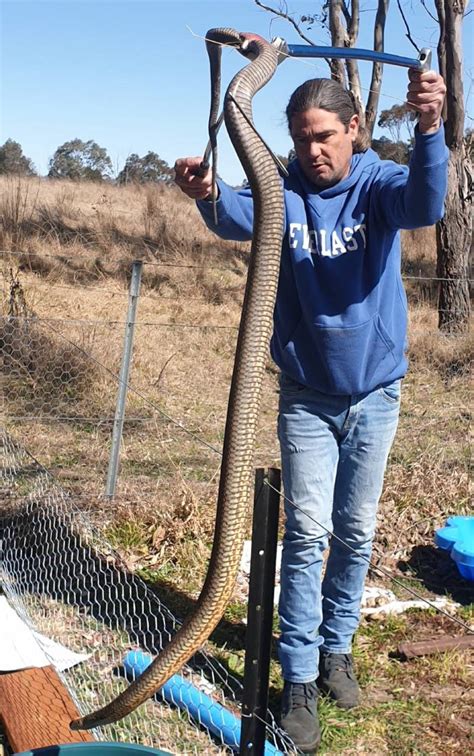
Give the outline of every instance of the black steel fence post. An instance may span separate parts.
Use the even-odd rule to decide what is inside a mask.
[[[247,624],[246,645],[240,750],[240,756],[260,756],[264,753],[265,743],[273,617],[273,604],[279,512],[280,470],[276,468],[256,469],[252,537],[251,561]]]

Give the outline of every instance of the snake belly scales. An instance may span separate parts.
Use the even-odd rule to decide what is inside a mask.
[[[253,460],[257,422],[279,273],[281,244],[283,229],[283,193],[281,180],[271,156],[252,127],[252,97],[273,77],[278,61],[276,49],[263,39],[253,34],[241,34],[231,29],[211,29],[205,37],[211,67],[212,89],[210,125],[217,120],[220,79],[220,57],[222,44],[233,46],[252,61],[234,76],[226,92],[224,103],[225,122],[231,140],[248,178],[253,195],[254,223],[248,274],[237,344],[227,413],[213,546],[207,575],[194,611],[148,668],[120,694],[104,707],[71,722],[71,730],[88,729],[112,723],[126,716],[154,694],[205,642],[221,618],[233,591],[240,561],[253,479]]]

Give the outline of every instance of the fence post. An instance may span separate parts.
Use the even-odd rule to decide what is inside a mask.
[[[132,273],[129,291],[129,298],[123,350],[119,379],[119,383],[116,406],[107,479],[106,488],[106,496],[113,497],[115,493],[118,471],[121,442],[124,420],[127,390],[127,386],[129,379],[136,315],[143,265],[142,261],[134,261],[132,267]]]
[[[253,520],[250,577],[242,708],[242,719],[240,749],[240,756],[261,756],[265,748],[267,707],[273,619],[273,606],[280,498],[280,470],[276,468],[263,469],[256,469]]]

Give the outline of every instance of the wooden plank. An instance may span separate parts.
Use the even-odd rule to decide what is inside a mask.
[[[86,731],[70,731],[69,722],[78,716],[78,712],[67,691],[54,669],[50,667],[32,668],[10,673],[0,674],[0,716],[8,742],[14,753],[52,745],[93,741],[95,739]]]
[[[461,636],[441,636],[433,639],[416,642],[404,642],[398,645],[398,653],[406,659],[453,650],[459,650],[463,649],[474,648],[474,633]]]

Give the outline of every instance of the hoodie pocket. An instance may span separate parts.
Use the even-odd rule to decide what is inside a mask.
[[[300,370],[288,369],[291,375],[303,374],[306,378],[305,382],[324,391],[340,394],[352,394],[365,392],[386,381],[397,364],[394,344],[377,313],[371,319],[360,324],[344,327],[334,327],[315,324],[309,327],[302,323],[296,330],[291,341],[285,350],[285,361],[296,361]]]
[[[380,338],[385,344],[390,353],[395,347],[394,343],[390,337],[379,315],[375,315],[373,319],[374,328]]]

